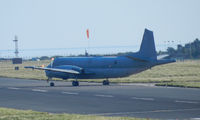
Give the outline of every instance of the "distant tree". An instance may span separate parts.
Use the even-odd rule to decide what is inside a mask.
[[[174,56],[176,54],[176,50],[174,48],[170,47],[168,47],[167,51],[170,56]]]
[[[200,40],[197,38],[196,38],[192,45],[192,51],[193,49],[192,56],[195,58],[200,58]]]
[[[177,44],[177,51],[178,53],[182,53],[183,51],[183,46],[179,44],[178,46]]]
[[[172,57],[179,58],[194,59],[193,58],[195,59],[200,58],[200,41],[197,37],[194,41],[195,42],[188,43],[183,46],[181,45],[177,45],[177,49],[175,49],[171,47],[170,46],[167,50],[168,54]]]
[[[50,59],[53,58],[63,57],[64,56],[56,55],[51,57],[50,58]]]
[[[44,56],[40,57],[40,60],[47,60],[51,59],[47,56]]]

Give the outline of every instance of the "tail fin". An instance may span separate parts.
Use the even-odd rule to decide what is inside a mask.
[[[175,59],[165,59],[157,60],[157,56],[155,46],[153,32],[147,29],[145,29],[142,41],[140,48],[140,50],[138,52],[134,53],[127,54],[126,57],[136,61],[143,62],[151,62],[150,66],[152,66],[164,64],[175,62],[176,62]]]
[[[142,41],[139,52],[135,53],[128,54],[127,57],[131,59],[143,62],[148,61],[153,61],[157,60],[157,56],[155,46],[153,32],[147,29],[145,29]]]
[[[153,32],[147,29],[145,29],[142,41],[139,52],[138,53],[139,57],[140,55],[141,60],[142,58],[146,60],[157,60],[157,58],[155,46]]]

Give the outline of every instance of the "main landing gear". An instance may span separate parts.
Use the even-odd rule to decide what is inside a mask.
[[[47,82],[48,84],[50,80],[51,81],[49,85],[52,87],[56,86],[55,85],[55,84],[56,83],[52,82],[52,78],[50,77],[48,77]],[[72,81],[72,86],[79,86],[79,82],[76,77],[76,80]]]
[[[104,80],[103,80],[102,84],[105,85],[109,85],[110,84],[108,79]]]
[[[50,81],[50,86],[53,87],[55,86],[55,83],[51,81],[52,79],[51,77],[48,77],[47,82],[48,84],[50,80],[51,82]],[[72,86],[79,86],[79,82],[76,77],[76,80],[72,81]],[[105,85],[109,85],[110,83],[108,79],[104,80],[103,80],[102,84]]]
[[[72,86],[79,86],[79,81],[72,81]]]
[[[79,86],[79,82],[76,77],[76,80],[72,81],[72,86]]]

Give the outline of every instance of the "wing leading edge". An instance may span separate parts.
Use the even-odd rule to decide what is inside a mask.
[[[40,67],[30,66],[26,66],[23,68],[32,69],[44,70],[48,71],[61,72],[73,74],[80,74],[80,72],[74,70],[68,69],[62,69],[54,68]]]

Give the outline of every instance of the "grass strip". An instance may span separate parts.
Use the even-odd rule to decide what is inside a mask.
[[[165,86],[167,84],[173,86],[197,87],[200,86],[200,60],[188,60],[190,61],[179,62],[163,65],[157,66],[143,72],[129,76],[130,77],[118,78],[110,79],[109,78],[110,82],[117,83],[160,83],[155,85]],[[11,61],[0,61],[0,77],[7,77],[16,78],[29,79],[46,80],[47,78],[44,71],[27,69],[24,69],[24,66],[36,66],[47,65],[51,62],[49,61],[26,61],[22,63],[24,64],[18,65],[13,65]],[[93,80],[87,79],[83,79],[85,80],[80,80],[78,81],[98,82],[102,82],[103,79],[91,79]],[[18,71],[14,70],[14,66],[19,66],[20,69]],[[61,79],[53,78],[55,79],[53,80],[63,80]],[[66,81],[72,81],[72,79],[70,79]]]
[[[5,108],[0,108],[0,120],[150,120],[147,118],[148,119],[141,118],[123,117],[112,117],[98,116],[88,115],[70,114],[53,114],[45,112],[38,112],[30,110],[20,110]]]

